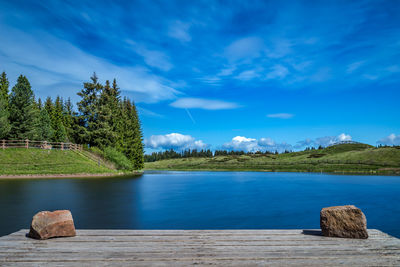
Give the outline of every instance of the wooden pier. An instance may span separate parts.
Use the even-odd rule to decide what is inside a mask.
[[[335,266],[339,265],[350,266],[400,266],[400,239],[392,237],[378,230],[369,230],[369,239],[364,240],[322,237],[319,230],[77,230],[77,237],[67,238],[58,238],[46,240],[34,240],[26,237],[27,230],[22,230],[0,238],[0,266],[169,266],[208,265],[239,266],[291,265],[302,266]]]

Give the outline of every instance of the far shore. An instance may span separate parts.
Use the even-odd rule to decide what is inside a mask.
[[[5,179],[39,179],[43,178],[43,179],[74,178],[96,178],[117,177],[141,175],[144,172],[138,171],[136,172],[132,172],[128,173],[124,172],[116,173],[100,173],[96,174],[90,173],[65,174],[40,174],[8,175],[0,175],[0,180]]]
[[[194,172],[264,172],[285,173],[283,172],[298,173],[328,174],[337,175],[352,175],[375,176],[400,176],[400,169],[396,168],[397,172],[381,172],[372,170],[370,171],[350,171],[342,170],[328,171],[320,170],[316,171],[298,170],[289,170],[291,169],[286,170],[284,169],[280,170],[258,169],[240,169],[242,168],[234,169],[226,169],[222,168],[218,169],[206,169],[208,168],[200,169],[189,169],[179,168],[175,169],[171,168],[159,169],[154,169],[146,168],[143,170],[148,172],[155,171],[171,171]]]

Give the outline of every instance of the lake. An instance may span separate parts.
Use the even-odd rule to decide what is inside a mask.
[[[308,229],[319,228],[319,213],[322,207],[353,204],[362,209],[367,218],[368,228],[375,228],[400,238],[400,176],[357,176],[302,173],[225,172],[182,172],[166,171],[164,172],[146,172],[140,177],[128,177],[108,178],[0,180],[0,237],[23,228],[29,228],[32,216],[37,212],[43,210],[70,209],[73,215],[76,228],[87,229]]]

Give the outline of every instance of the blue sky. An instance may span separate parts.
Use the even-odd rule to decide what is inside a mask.
[[[185,148],[238,149],[251,150],[300,149],[307,145],[326,145],[339,140],[352,140],[369,143],[400,144],[400,111],[399,107],[400,89],[400,2],[394,1],[126,1],[0,1],[0,71],[6,71],[13,84],[20,73],[28,77],[38,97],[58,95],[78,100],[77,93],[95,70],[101,81],[116,78],[124,94],[134,99],[140,112],[147,151],[169,148],[181,149]]]

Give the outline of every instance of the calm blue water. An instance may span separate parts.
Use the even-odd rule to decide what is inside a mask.
[[[366,215],[369,228],[376,228],[400,238],[400,177],[380,176],[354,176],[294,173],[226,172],[149,172],[138,178],[67,179],[39,180],[0,180],[0,236],[29,227],[32,216],[37,212],[42,210],[71,209],[77,228],[106,229],[282,229],[291,228],[302,229],[319,228],[319,213],[322,207],[337,205],[353,204],[362,209]]]

